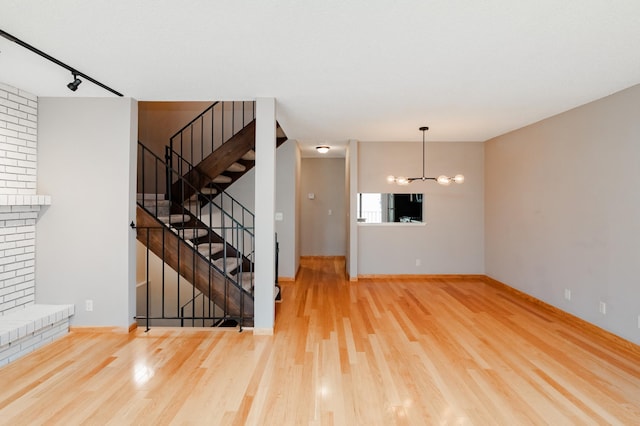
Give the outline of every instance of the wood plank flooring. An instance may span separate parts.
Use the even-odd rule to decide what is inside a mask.
[[[255,336],[250,332],[152,328],[147,334],[140,329],[129,335],[78,331],[0,370],[0,424],[223,425],[310,425],[549,424],[640,424],[640,356],[591,334],[510,293],[477,280],[409,279],[345,281],[343,260],[304,259],[297,282],[283,284],[283,302],[277,305],[275,336]]]

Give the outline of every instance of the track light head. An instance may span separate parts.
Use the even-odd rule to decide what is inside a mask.
[[[77,76],[77,74],[73,73],[74,81],[70,82],[67,86],[70,90],[75,92],[80,84],[82,83],[82,79],[81,81]]]

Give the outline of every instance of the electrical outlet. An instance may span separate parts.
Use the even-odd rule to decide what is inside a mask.
[[[569,289],[565,289],[564,292],[564,298],[567,300],[571,300],[571,290]]]
[[[599,305],[599,312],[604,315],[606,315],[606,303],[601,301]]]
[[[85,301],[85,309],[88,313],[89,312],[93,311],[93,300],[89,299]]]
[[[420,259],[416,259],[415,261],[415,265],[418,266],[422,265],[421,264],[421,260]]]

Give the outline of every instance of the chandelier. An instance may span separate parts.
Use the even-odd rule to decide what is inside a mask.
[[[395,183],[399,185],[405,186],[416,180],[424,181],[429,180],[433,180],[442,185],[447,186],[454,182],[461,185],[464,181],[464,177],[462,174],[458,174],[453,177],[450,177],[445,175],[441,175],[436,178],[432,177],[425,177],[425,132],[429,129],[426,125],[418,129],[422,132],[422,177],[415,177],[395,176],[391,175],[387,177],[388,183]]]

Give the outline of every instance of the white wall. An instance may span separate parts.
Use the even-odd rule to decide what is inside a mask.
[[[345,205],[345,158],[303,158],[301,162],[300,202],[301,206],[301,243],[300,252],[302,256],[346,256],[346,232],[345,219],[347,212]],[[310,193],[314,193],[315,199],[308,198]]]
[[[279,267],[278,276],[288,279],[294,278],[299,266],[299,247],[297,225],[299,221],[296,204],[298,200],[297,193],[299,189],[300,153],[296,140],[289,140],[276,149],[276,212],[283,212],[283,221],[275,221],[280,250]],[[229,194],[251,211],[255,211],[254,201],[255,185],[255,169],[251,169],[226,190]]]
[[[640,119],[640,85],[486,142],[486,273],[494,278],[636,343],[640,343],[639,315],[640,237]],[[606,316],[599,312],[600,301],[607,303]],[[564,299],[564,289],[571,290],[571,301]]]
[[[294,279],[299,266],[299,248],[297,242],[297,224],[299,220],[299,216],[296,211],[297,195],[299,191],[300,153],[296,140],[289,140],[279,147],[276,152],[276,214],[282,213],[282,220],[276,220],[276,231],[278,235],[279,249],[279,261],[278,276],[287,279]]]
[[[134,322],[135,308],[135,231],[128,226],[135,218],[135,165],[137,126],[137,102],[126,98],[40,98],[38,122],[39,138],[39,164],[38,187],[42,193],[50,194],[55,203],[42,214],[37,226],[36,280],[37,284],[36,302],[41,303],[74,303],[78,308],[71,324],[77,326],[108,326],[127,327]],[[87,299],[94,301],[94,312],[86,312],[84,308]]]
[[[358,275],[413,274],[484,274],[484,209],[483,200],[484,148],[482,143],[468,142],[426,143],[426,174],[430,176],[464,174],[466,181],[461,185],[453,184],[446,188],[432,181],[417,181],[407,186],[398,186],[387,183],[386,179],[388,175],[419,177],[422,173],[422,142],[359,142],[358,147],[358,192],[403,193],[423,193],[425,225],[402,224],[376,225],[372,224],[358,225]]]

